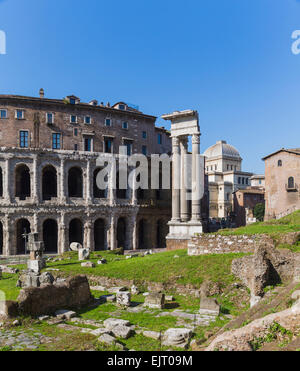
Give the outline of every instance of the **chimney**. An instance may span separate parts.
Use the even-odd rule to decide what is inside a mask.
[[[44,98],[44,90],[42,87],[39,91],[39,94],[41,99]]]

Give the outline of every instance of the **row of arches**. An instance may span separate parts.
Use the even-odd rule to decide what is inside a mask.
[[[166,247],[165,243],[165,239],[167,231],[166,224],[163,220],[158,220],[154,226],[147,218],[142,218],[137,224],[137,231],[138,249],[149,249],[154,247],[161,248]],[[54,254],[58,253],[58,245],[59,241],[58,232],[58,222],[54,219],[46,219],[42,225],[42,235],[45,246],[45,252]],[[104,219],[100,218],[94,222],[93,234],[95,251],[105,250],[107,247],[107,239],[108,227],[107,223]],[[30,222],[25,218],[17,220],[15,229],[16,247],[16,254],[21,255],[26,254],[25,247],[25,240],[23,235],[31,232],[31,227]],[[116,245],[118,248],[122,247],[126,249],[128,245],[128,235],[129,227],[127,218],[123,217],[120,217],[117,222],[116,231]],[[84,243],[84,226],[82,222],[79,218],[73,218],[69,224],[69,233],[68,235],[69,243],[75,242]],[[0,221],[0,255],[3,255],[3,226]],[[156,241],[153,241],[152,236],[154,229],[156,229]]]
[[[21,200],[31,197],[31,176],[29,167],[25,164],[19,164],[15,170],[15,197],[17,197]],[[58,196],[58,192],[57,169],[52,165],[47,165],[42,170],[42,200],[47,201]],[[67,181],[68,197],[73,198],[83,198],[84,189],[83,188],[83,170],[79,167],[75,166],[68,170]],[[94,169],[93,178],[93,198],[98,199],[107,198],[107,190],[99,189],[97,185],[97,178],[98,174],[101,170],[101,168]],[[116,180],[117,189],[116,190],[116,197],[119,199],[128,199],[128,193],[126,189],[121,189],[118,187],[119,183],[119,173],[117,173]],[[0,166],[0,197],[3,197],[3,181],[2,170]],[[138,199],[145,199],[147,192],[139,188],[137,195]],[[161,190],[156,190],[156,198],[161,200]]]

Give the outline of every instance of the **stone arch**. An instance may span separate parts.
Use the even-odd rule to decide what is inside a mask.
[[[23,164],[21,164],[16,167],[15,172],[15,196],[19,198],[21,199],[19,200],[25,200],[26,198],[31,196],[31,187],[30,170],[27,165]]]
[[[118,220],[117,227],[117,247],[119,248],[123,247],[122,248],[126,249],[127,245],[126,241],[127,233],[127,223],[126,218],[122,217],[121,216]]]
[[[16,226],[16,254],[18,255],[22,255],[26,254],[26,247],[25,240],[23,236],[24,232],[25,233],[27,234],[31,232],[30,221],[29,223],[28,219],[22,218],[18,220],[17,219]]]
[[[56,220],[54,219],[48,219],[44,221],[43,226],[43,239],[45,247],[45,253],[57,253],[58,251],[58,225]]]
[[[69,169],[68,174],[68,191],[69,197],[80,198],[84,197],[83,196],[83,173],[81,168],[77,167],[73,167]]]
[[[43,200],[51,200],[51,198],[53,198],[57,197],[57,172],[55,167],[51,165],[48,165],[42,169],[42,196]]]
[[[83,245],[83,235],[84,237],[83,228],[83,224],[81,220],[77,218],[75,218],[71,220],[69,226],[69,245],[73,242],[77,242]]]
[[[105,235],[106,231],[106,223],[104,219],[102,218],[100,218],[96,220],[94,224],[94,241],[95,251],[99,251],[107,249],[106,248],[106,239]]]
[[[120,172],[118,171],[116,175],[116,195],[117,199],[127,199],[128,197],[127,193],[127,189],[121,189],[120,186]]]
[[[148,220],[143,218],[144,219],[140,219],[138,223],[138,248],[141,249],[148,249],[152,247],[150,245],[151,241],[150,228],[150,224]]]
[[[157,248],[166,248],[166,237],[168,232],[166,223],[163,219],[159,219],[156,224],[156,244]]]
[[[105,190],[99,189],[97,185],[97,177],[98,173],[103,169],[101,168],[97,168],[94,170],[93,177],[93,194],[94,198],[99,199],[106,198],[107,196],[107,189]]]

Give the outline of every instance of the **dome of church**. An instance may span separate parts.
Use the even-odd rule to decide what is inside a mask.
[[[221,140],[223,141],[218,141],[217,143],[210,147],[204,152],[204,156],[208,158],[218,157],[223,156],[230,157],[234,159],[241,159],[241,158],[240,154],[236,148],[228,144],[226,143],[228,142]]]

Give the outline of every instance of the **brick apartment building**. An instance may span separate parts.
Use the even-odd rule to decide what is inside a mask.
[[[280,218],[300,208],[299,186],[300,182],[300,149],[284,149],[284,148],[267,156],[263,159],[265,162],[265,174],[266,208],[265,219],[268,220],[275,218]]]
[[[254,188],[250,188],[238,190],[233,193],[234,205],[234,210],[236,227],[244,226],[252,223],[256,221],[254,214],[254,210],[255,206],[259,203],[264,204],[265,202],[264,198],[265,194],[264,189]]]
[[[119,146],[126,146],[128,155],[142,152],[144,155],[171,153],[170,133],[166,130],[155,126],[156,117],[147,115],[121,101],[113,106],[100,104],[95,99],[89,103],[82,103],[78,97],[69,96],[64,99],[46,99],[42,88],[39,97],[29,97],[0,94],[0,255],[25,254],[23,232],[36,231],[45,242],[46,252],[57,253],[67,251],[71,242],[80,242],[92,250],[113,249],[120,246],[130,249],[164,247],[168,228],[167,223],[171,217],[171,198],[169,190],[151,190],[134,192],[130,190],[111,190],[101,191],[96,185],[96,179],[99,169],[95,163],[99,155],[109,156],[113,153],[119,153]]]

